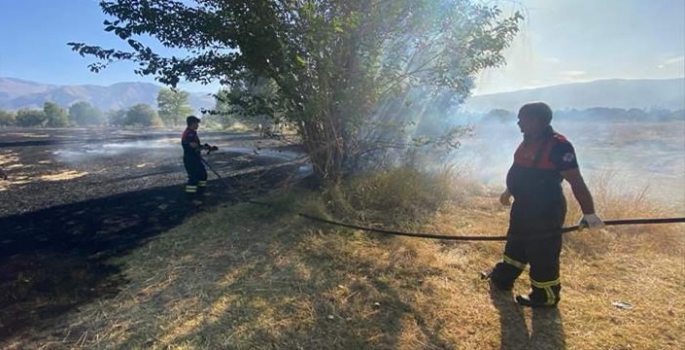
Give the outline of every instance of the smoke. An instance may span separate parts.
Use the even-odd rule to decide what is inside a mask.
[[[685,119],[620,121],[595,116],[591,119],[582,118],[583,114],[578,112],[579,118],[573,119],[555,118],[552,123],[555,130],[568,138],[575,148],[581,171],[589,187],[610,186],[608,190],[629,198],[639,195],[644,189],[648,198],[685,213],[685,124]],[[450,161],[456,168],[490,186],[504,189],[506,173],[513,162],[514,151],[523,138],[514,118],[497,120],[484,115],[477,117],[473,115],[454,113],[452,123],[459,123],[463,120],[470,120],[473,127],[473,136],[463,139],[461,147],[450,154]]]
[[[179,144],[176,139],[160,139],[162,140],[123,142],[95,144],[91,143],[78,146],[71,146],[53,151],[52,153],[59,161],[69,163],[76,163],[87,162],[97,158],[117,157],[126,154],[131,154],[154,151],[167,151],[171,153],[178,153]]]
[[[499,187],[504,187],[506,173],[513,161],[513,153],[522,137],[514,120],[511,124],[482,122],[471,123],[473,130],[472,136],[463,140],[460,148],[452,152],[450,159],[462,172],[476,178],[483,183],[490,186]]]

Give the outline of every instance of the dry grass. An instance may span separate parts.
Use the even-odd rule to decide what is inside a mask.
[[[75,170],[64,170],[60,172],[51,174],[35,174],[31,172],[32,165],[22,164],[19,157],[16,152],[0,152],[0,167],[9,172],[10,172],[8,180],[0,180],[0,191],[4,191],[8,189],[10,185],[21,185],[39,181],[64,181],[84,176],[88,174],[87,172],[82,172]],[[40,164],[46,164],[46,161],[41,161]],[[51,162],[47,161],[48,165]]]
[[[6,151],[2,151],[0,154],[0,167],[7,172],[11,169],[20,168],[23,166],[19,162],[19,158],[16,152]],[[8,180],[0,179],[0,192],[8,189],[10,184],[17,179],[9,178]],[[18,181],[25,181],[25,179],[21,179]]]
[[[59,173],[51,174],[40,175],[40,179],[44,181],[63,181],[81,177],[87,175],[87,172],[82,172],[74,170],[66,170]]]
[[[115,298],[86,306],[66,319],[61,327],[14,340],[6,349],[215,349],[629,349],[679,349],[685,347],[685,272],[683,268],[683,226],[611,228],[604,233],[570,233],[562,257],[563,298],[558,310],[532,311],[516,307],[511,293],[491,292],[477,273],[499,260],[503,243],[458,243],[381,236],[314,225],[290,214],[284,207],[381,225],[404,218],[398,225],[440,233],[501,235],[506,230],[508,211],[497,204],[495,194],[474,188],[446,172],[428,178],[408,168],[375,177],[362,178],[324,194],[293,194],[274,197],[276,209],[244,204],[205,212],[120,260],[129,283]],[[607,218],[669,214],[638,200],[629,202],[601,189],[594,189],[600,209]],[[633,309],[621,310],[611,305],[615,300],[633,303]],[[527,292],[527,279],[524,275],[516,286],[516,292]],[[577,215],[572,206],[568,221],[575,221]],[[415,215],[411,221],[402,215]]]
[[[37,133],[25,132],[27,133],[21,132],[17,132],[13,133],[9,133],[6,135],[27,138],[47,138],[51,136],[47,134]]]

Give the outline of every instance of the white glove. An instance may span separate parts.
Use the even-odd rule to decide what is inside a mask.
[[[499,200],[502,205],[505,206],[510,206],[511,204],[511,194],[507,188],[500,196]]]
[[[587,228],[591,230],[593,230],[601,228],[605,225],[603,221],[600,217],[593,213],[594,214],[589,214],[583,215],[579,221],[578,225],[580,230]]]

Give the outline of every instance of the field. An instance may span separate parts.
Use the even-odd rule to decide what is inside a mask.
[[[664,206],[685,213],[685,121],[655,122],[636,122],[612,123],[600,121],[592,122],[567,122],[553,123],[556,130],[567,137],[574,145],[582,171],[590,188],[602,186],[613,192],[629,198],[643,196]],[[474,137],[466,139],[462,147],[455,155],[455,162],[472,176],[487,184],[497,187],[503,186],[506,172],[512,161],[513,151],[520,141],[521,137],[516,124],[483,123],[475,125]]]
[[[81,304],[115,292],[123,281],[116,276],[118,268],[105,262],[111,257],[125,254],[131,249],[176,226],[197,211],[188,206],[183,195],[183,187],[186,177],[182,163],[178,132],[170,131],[146,132],[107,130],[52,130],[9,129],[0,131],[0,164],[10,175],[9,181],[0,181],[0,331],[0,339],[40,320],[48,320]],[[260,194],[290,178],[299,166],[293,165],[270,169],[272,165],[283,164],[297,156],[297,148],[259,139],[255,135],[224,132],[201,132],[202,141],[220,146],[220,151],[207,156],[215,169],[228,177],[229,190],[210,173],[209,191],[212,195],[205,200],[204,209],[237,201]],[[256,146],[263,147],[259,154],[252,153]]]
[[[563,298],[558,310],[529,311],[515,305],[512,293],[494,292],[477,274],[501,258],[501,242],[472,242],[460,243],[379,236],[358,231],[318,225],[293,215],[296,211],[383,227],[456,235],[502,235],[506,229],[508,209],[497,204],[497,196],[518,135],[515,129],[489,126],[487,135],[465,140],[458,170],[429,176],[408,168],[359,178],[323,194],[294,186],[289,193],[272,189],[299,169],[299,165],[254,172],[255,166],[271,165],[298,157],[295,146],[258,156],[245,151],[257,140],[250,134],[204,133],[204,138],[226,150],[210,158],[234,189],[225,192],[217,181],[210,182],[210,196],[203,211],[188,210],[178,199],[184,177],[175,133],[140,134],[100,133],[85,137],[86,131],[5,131],[0,151],[13,179],[0,193],[2,199],[0,273],[0,347],[10,349],[630,349],[679,349],[685,347],[685,283],[683,225],[610,228],[601,232],[568,234],[562,256]],[[677,185],[683,180],[683,123],[646,125],[602,130],[597,126],[559,125],[558,129],[574,141],[602,216],[612,219],[685,215]],[[619,164],[635,172],[630,179],[652,179],[652,188],[621,180],[625,170]],[[274,204],[273,208],[233,202],[256,197]],[[524,273],[514,292],[525,293],[529,283]],[[567,222],[573,225],[578,217],[578,207],[571,205]],[[630,303],[628,308],[616,307],[614,303]],[[658,144],[654,149],[635,145]],[[279,147],[274,141],[263,147]]]

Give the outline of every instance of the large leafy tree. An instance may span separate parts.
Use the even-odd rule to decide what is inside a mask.
[[[469,94],[475,73],[485,68],[499,65],[504,62],[501,52],[515,35],[520,15],[503,18],[498,8],[468,0],[217,0],[120,0],[99,2],[103,11],[114,19],[105,21],[105,28],[127,42],[132,50],[124,51],[77,43],[68,44],[82,55],[92,55],[101,60],[91,65],[92,71],[97,71],[118,60],[131,60],[141,65],[136,73],[155,76],[160,82],[174,86],[182,79],[206,83],[217,80],[228,86],[245,79],[244,73],[273,80],[286,119],[296,125],[311,158],[315,173],[323,180],[337,180],[365,149],[387,143],[383,138],[390,134],[393,142],[401,137],[401,129],[413,121],[397,120],[408,113],[402,109],[410,104],[406,97],[418,92],[425,99],[439,99],[447,106],[460,103]],[[146,37],[155,38],[164,46],[189,50],[188,57],[162,57],[141,41]],[[384,132],[377,132],[378,126],[386,126]]]
[[[106,120],[102,111],[98,108],[93,106],[89,103],[84,101],[80,101],[71,105],[69,108],[69,118],[70,122],[78,126],[85,126],[100,125],[104,124]]]
[[[12,126],[15,125],[16,121],[16,116],[11,112],[3,110],[0,110],[0,127]]]
[[[157,97],[158,111],[159,116],[165,125],[172,126],[182,125],[187,116],[193,113],[193,109],[189,104],[189,95],[187,92],[165,88],[160,90]]]
[[[127,111],[124,123],[129,126],[152,127],[157,127],[163,125],[159,117],[152,107],[146,104],[136,104]]]
[[[51,102],[45,102],[43,108],[44,113],[47,121],[47,126],[52,127],[65,127],[69,126],[69,122],[68,115],[65,109],[55,103]]]
[[[234,113],[232,104],[230,102],[230,97],[231,91],[222,87],[215,95],[215,105],[212,110],[204,111],[203,112],[213,115],[213,119],[217,121],[222,127],[229,127],[233,125],[239,121]]]
[[[22,109],[17,111],[16,118],[16,125],[22,127],[41,127],[45,125],[47,120],[46,114],[43,110],[37,109]]]
[[[216,101],[215,109],[209,113],[218,115],[218,119],[226,126],[235,122],[239,122],[253,125],[256,124],[268,125],[273,122],[283,122],[286,118],[287,108],[283,105],[286,100],[279,95],[279,88],[273,79],[262,77],[257,77],[246,72],[238,79],[232,83],[230,90],[226,89],[221,90],[215,95]]]

